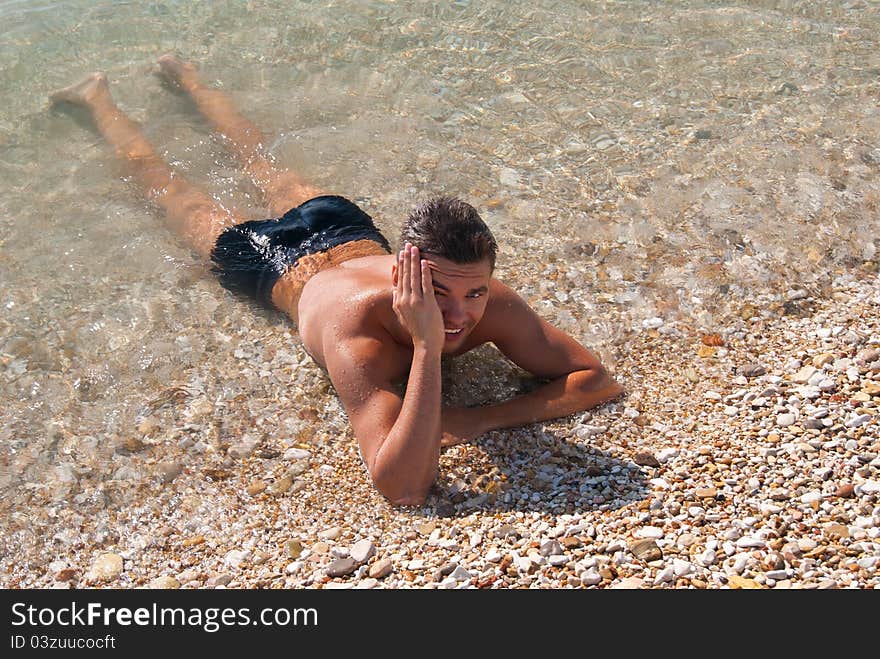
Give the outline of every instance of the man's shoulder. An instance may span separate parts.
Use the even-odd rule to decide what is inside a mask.
[[[489,300],[486,308],[485,317],[494,322],[506,323],[519,318],[536,316],[536,313],[522,297],[514,290],[499,280],[493,278],[490,283],[489,294]]]
[[[478,343],[491,342],[497,342],[509,337],[531,320],[538,320],[537,314],[517,292],[499,280],[492,278],[489,288],[489,299],[483,316],[475,333],[475,338]]]

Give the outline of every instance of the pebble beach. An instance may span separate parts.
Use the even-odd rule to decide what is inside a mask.
[[[658,317],[646,320],[613,349],[615,375],[628,391],[622,399],[580,415],[509,431],[493,431],[475,442],[446,449],[441,458],[441,477],[424,507],[392,507],[372,488],[340,406],[287,410],[297,418],[290,433],[260,431],[284,407],[283,382],[319,388],[330,386],[297,344],[278,332],[275,342],[243,338],[231,355],[241,376],[278,381],[273,398],[240,400],[242,433],[210,425],[220,382],[203,381],[165,388],[132,434],[101,450],[56,431],[56,451],[71,458],[41,484],[25,484],[4,501],[2,586],[9,588],[619,588],[778,589],[877,588],[880,551],[880,285],[872,274],[838,276],[827,299],[817,300],[794,288],[782,299],[756,301],[714,334],[699,334]],[[528,383],[489,346],[446,364],[448,382],[488,377],[493,391],[511,394]],[[88,469],[87,452],[109,454],[113,477]],[[447,400],[455,403],[456,388],[450,384]]]
[[[875,2],[818,3],[811,0],[688,0],[674,3],[499,0],[440,2],[162,2],[99,0],[0,3],[0,91],[0,448],[0,587],[11,589],[876,589],[880,546],[880,5]],[[106,72],[113,98],[173,169],[241,219],[268,219],[266,200],[191,102],[155,73],[158,57],[170,51],[189,61],[263,132],[266,157],[327,192],[347,196],[370,214],[392,244],[412,206],[437,193],[460,197],[476,207],[499,241],[496,277],[519,293],[542,317],[594,351],[626,390],[624,397],[583,414],[487,434],[442,452],[439,481],[423,507],[393,507],[370,484],[346,416],[326,375],[303,350],[291,319],[230,295],[172,230],[83,113],[48,104],[51,93],[97,70]],[[449,406],[485,405],[522,394],[539,384],[488,345],[443,364],[443,396]]]

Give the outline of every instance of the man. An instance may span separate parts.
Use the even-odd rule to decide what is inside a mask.
[[[54,102],[71,102],[87,108],[103,136],[131,166],[146,195],[161,205],[169,222],[201,255],[211,258],[223,286],[269,303],[290,315],[297,324],[304,348],[327,372],[350,418],[363,460],[377,489],[394,504],[422,504],[437,475],[441,447],[471,440],[488,431],[556,418],[593,407],[622,394],[622,388],[609,376],[594,354],[540,318],[514,291],[492,277],[497,249],[495,239],[474,208],[458,199],[435,198],[415,209],[403,227],[400,252],[388,255],[388,244],[367,214],[343,197],[323,195],[293,174],[279,169],[263,154],[261,132],[235,110],[227,96],[202,84],[195,68],[170,54],[159,59],[161,73],[190,96],[262,191],[276,219],[248,221],[235,217],[169,169],[133,122],[114,104],[104,74],[97,73],[53,95]],[[441,408],[441,355],[458,355],[490,341],[516,365],[550,382],[530,393],[496,405],[479,408]],[[394,385],[406,380],[402,398]]]

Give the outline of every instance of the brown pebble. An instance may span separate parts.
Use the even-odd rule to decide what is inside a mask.
[[[301,555],[303,548],[300,540],[292,539],[285,542],[285,550],[289,559],[297,559]]]
[[[251,496],[255,496],[261,493],[266,490],[267,486],[266,482],[261,480],[257,480],[248,485],[246,492]]]
[[[639,466],[660,467],[660,463],[654,455],[650,453],[646,452],[639,452],[634,455],[633,461]]]
[[[631,553],[637,558],[646,562],[649,562],[662,559],[663,556],[662,551],[653,539],[644,539],[632,543],[629,548]]]
[[[845,484],[838,487],[835,493],[836,497],[846,498],[850,498],[854,496],[854,484]]]
[[[565,549],[572,549],[580,547],[583,544],[579,538],[571,536],[567,536],[560,539],[560,542]]]
[[[369,570],[369,576],[376,579],[381,579],[388,575],[392,572],[393,566],[392,561],[386,558],[378,561],[371,566]]]
[[[58,571],[55,575],[55,580],[61,582],[65,582],[73,580],[77,575],[77,570],[74,568],[65,568]]]

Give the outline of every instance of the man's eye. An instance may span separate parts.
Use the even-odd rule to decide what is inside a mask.
[[[437,289],[434,289],[434,292],[435,296],[442,296],[446,294],[442,291]]]
[[[474,299],[478,299],[478,298],[482,297],[482,293],[472,293],[474,294],[469,294],[467,297]]]

